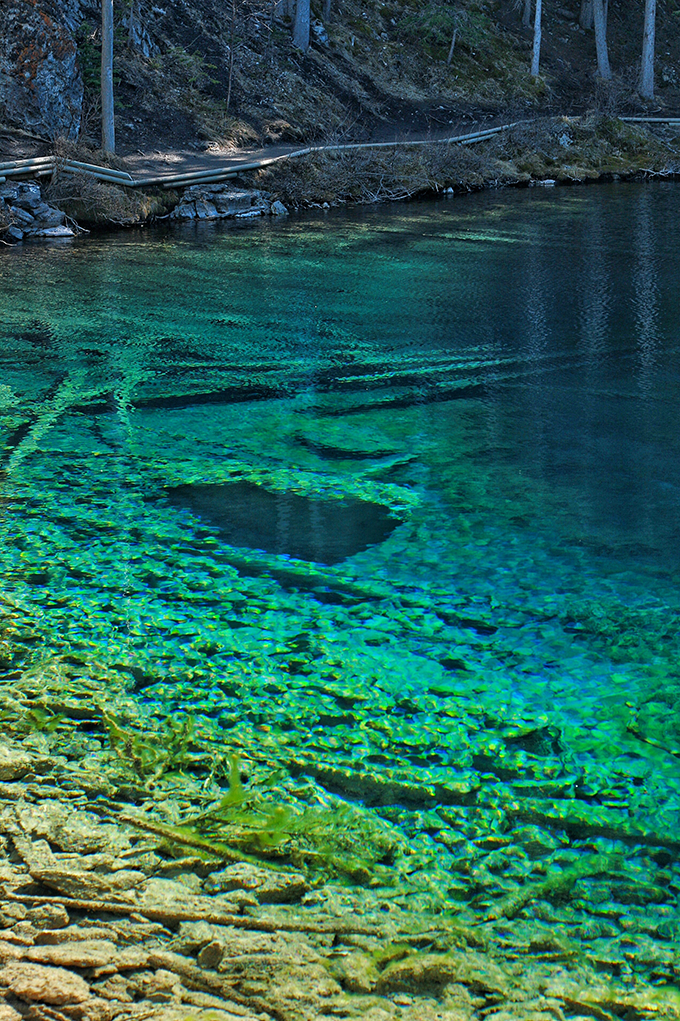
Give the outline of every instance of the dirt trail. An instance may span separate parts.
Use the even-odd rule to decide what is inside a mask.
[[[308,148],[304,143],[286,144],[240,149],[230,146],[211,145],[206,151],[189,144],[184,147],[157,148],[133,151],[121,149],[116,165],[126,170],[135,178],[222,169],[227,166],[236,168],[245,164],[290,154]],[[478,121],[469,119],[453,122],[436,130],[413,131],[410,124],[393,124],[383,128],[371,141],[379,143],[412,141],[416,142],[433,141],[490,127],[512,118],[486,117]],[[51,142],[0,127],[0,161],[31,158],[52,152]],[[311,147],[320,146],[324,143],[316,142]]]

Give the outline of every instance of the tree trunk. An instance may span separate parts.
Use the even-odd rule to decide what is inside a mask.
[[[331,0],[323,0],[322,16],[322,20],[325,25],[329,23],[331,19]]]
[[[102,0],[102,22],[101,26],[102,38],[101,61],[101,97],[102,119],[102,148],[104,152],[115,153],[114,105],[113,94],[113,0]]]
[[[645,99],[650,100],[654,99],[654,68],[656,0],[646,0],[643,36],[641,71],[639,90],[641,96]]]
[[[606,16],[604,0],[593,0],[593,11],[598,71],[598,76],[604,80],[611,80],[612,76],[608,55],[606,35]]]
[[[449,65],[451,64],[454,52],[458,29],[457,30],[457,26],[454,30],[450,47],[447,58],[447,64]]]
[[[593,9],[593,0],[582,0],[579,21],[580,27],[586,30],[592,30],[594,26]]]
[[[297,0],[296,4],[294,25],[293,30],[293,45],[304,52],[309,48],[310,28],[310,0]]]
[[[230,11],[229,53],[228,84],[226,102],[226,112],[229,113],[233,79],[235,42],[236,10],[236,0],[231,0]]]
[[[523,9],[522,20],[522,24],[524,28],[529,29],[531,25],[531,20],[532,0],[524,0]]]
[[[141,17],[140,0],[131,0],[130,5],[128,28],[128,44],[134,51],[143,52],[144,38],[144,30]]]
[[[534,30],[533,47],[531,67],[531,75],[537,78],[539,74],[540,58],[541,36],[541,26],[542,0],[535,0]]]

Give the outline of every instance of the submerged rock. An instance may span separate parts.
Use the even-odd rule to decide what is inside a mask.
[[[221,871],[211,873],[204,882],[204,888],[211,893],[227,892],[237,890],[252,890],[260,903],[292,903],[300,900],[310,887],[302,873],[275,872],[270,869],[259,868],[249,863],[244,862],[232,865]]]
[[[275,493],[247,481],[217,485],[188,485],[171,488],[166,491],[171,504],[184,508],[214,524],[229,544],[331,565],[338,563],[387,539],[398,523],[387,506],[352,498],[327,500],[315,499],[289,492]]]
[[[0,985],[6,986],[15,996],[28,1001],[36,1001],[57,1006],[82,1002],[89,998],[89,986],[81,977],[62,968],[46,967],[35,963],[11,962],[0,969]]]

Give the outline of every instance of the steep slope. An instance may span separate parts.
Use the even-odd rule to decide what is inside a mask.
[[[312,43],[305,54],[292,48],[287,0],[232,0],[178,0],[155,7],[152,0],[120,0],[116,5],[115,83],[118,145],[120,152],[192,144],[197,148],[221,142],[288,141],[326,137],[404,137],[410,132],[441,133],[471,117],[539,110],[571,112],[596,104],[607,109],[633,109],[640,105],[635,94],[642,14],[635,0],[611,0],[609,22],[611,57],[617,78],[608,88],[596,82],[593,34],[578,27],[579,0],[564,0],[564,7],[549,6],[545,14],[542,77],[529,77],[530,33],[522,28],[515,0],[461,0],[434,4],[433,0],[333,0],[329,19],[320,22],[321,6],[313,3]],[[64,136],[96,145],[100,129],[98,92],[100,11],[90,0],[3,0],[0,48],[0,119],[46,138]],[[664,0],[659,7],[657,77],[659,106],[675,109],[680,97],[676,68],[680,54],[680,21],[677,0]],[[449,64],[447,59],[454,32],[456,41]]]

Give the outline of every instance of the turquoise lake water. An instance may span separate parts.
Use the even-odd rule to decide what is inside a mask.
[[[238,745],[262,735],[295,758],[314,757],[446,789],[463,781],[506,797],[551,799],[660,834],[680,833],[680,680],[678,623],[680,566],[680,338],[677,186],[660,184],[489,193],[441,202],[290,218],[286,222],[159,229],[7,250],[0,259],[0,427],[3,443],[0,589],[29,615],[46,648],[104,662],[129,680],[134,697],[150,714],[196,713]]]

